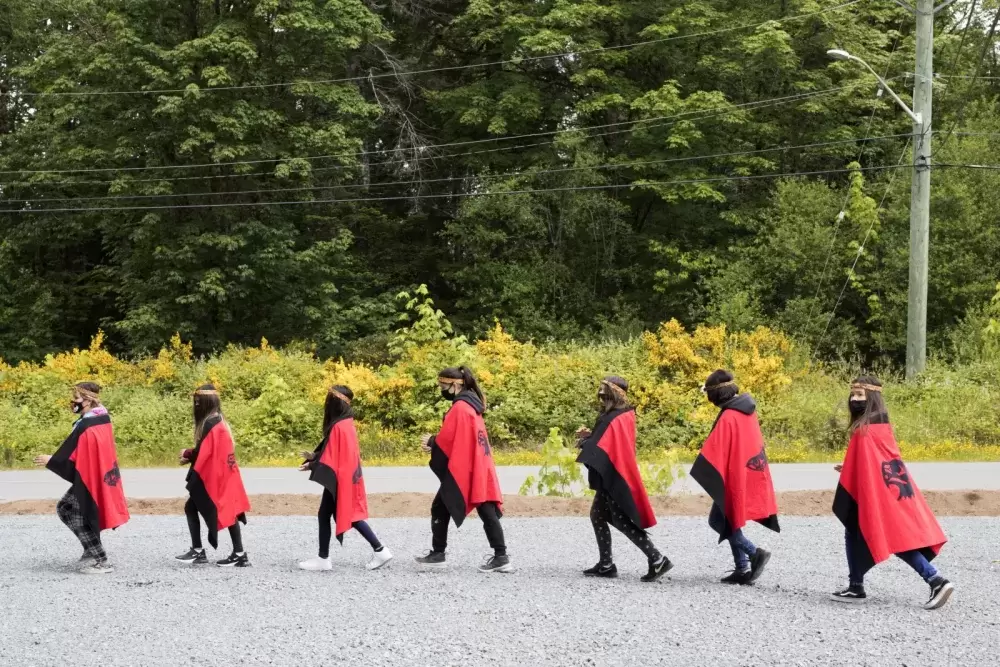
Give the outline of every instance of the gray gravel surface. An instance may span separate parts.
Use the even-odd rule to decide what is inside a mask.
[[[646,563],[631,545],[614,532],[620,580],[584,580],[578,571],[597,561],[592,532],[586,519],[522,519],[503,522],[517,573],[484,575],[474,569],[487,548],[478,520],[453,530],[447,570],[422,573],[411,558],[429,545],[429,520],[373,520],[372,525],[397,557],[386,569],[372,573],[363,569],[370,552],[360,536],[350,532],[342,549],[333,543],[334,571],[323,573],[298,572],[295,562],[314,555],[315,521],[306,517],[252,519],[243,533],[254,567],[248,570],[192,569],[170,560],[189,546],[183,517],[137,517],[104,540],[117,571],[110,576],[82,576],[71,569],[80,547],[55,517],[0,517],[4,560],[0,575],[0,665],[356,665],[743,665],[994,665],[1000,635],[1000,533],[1000,519],[944,519],[951,541],[936,563],[958,588],[948,607],[932,613],[921,610],[928,588],[898,559],[877,567],[868,577],[869,602],[860,607],[837,604],[826,597],[846,579],[841,529],[834,519],[784,518],[782,535],[751,527],[749,536],[775,553],[768,571],[755,587],[727,587],[716,582],[731,564],[727,545],[716,545],[704,519],[666,519],[652,531],[656,543],[677,563],[669,578],[653,585],[639,582]]]

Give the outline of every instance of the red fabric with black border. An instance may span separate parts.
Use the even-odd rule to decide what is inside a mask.
[[[46,466],[71,483],[88,526],[96,532],[119,527],[127,522],[130,518],[118,464],[113,429],[109,414],[81,418],[71,434],[51,458]]]
[[[342,543],[344,534],[349,530],[354,522],[368,519],[367,499],[357,433],[353,418],[344,418],[333,424],[326,439],[317,452],[316,462],[310,479],[323,485],[335,498],[336,537]]]
[[[460,527],[466,516],[483,503],[492,502],[497,504],[498,511],[502,514],[503,498],[484,421],[481,412],[481,404],[477,398],[463,393],[455,400],[445,416],[439,433],[433,438],[430,466],[441,481],[441,491],[442,499],[456,525]]]
[[[238,521],[246,523],[245,513],[251,509],[235,454],[234,442],[228,425],[220,415],[214,415],[205,420],[203,436],[192,454],[193,463],[188,475],[187,487],[199,511],[206,520],[209,543],[217,549],[217,535],[219,530],[228,528]]]
[[[645,529],[655,526],[657,521],[641,477],[636,456],[636,412],[631,408],[613,411],[600,416],[590,436],[581,443],[581,452],[577,459],[591,471],[591,487],[609,494],[613,500],[638,527]]]
[[[690,474],[705,490],[723,512],[724,524],[711,526],[720,534],[720,542],[745,526],[748,521],[756,521],[776,532],[780,532],[777,516],[778,509],[763,437],[756,412],[748,414],[734,409],[724,409],[721,413],[692,468]]]
[[[856,429],[852,435],[844,461],[834,502],[834,512],[848,530],[860,535],[862,543],[859,556],[862,573],[896,553],[919,549],[930,561],[937,555],[947,539],[930,508],[902,460],[891,425],[882,423]]]

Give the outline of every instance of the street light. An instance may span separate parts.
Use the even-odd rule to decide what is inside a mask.
[[[911,119],[916,126],[923,126],[921,115],[916,113],[891,89],[886,81],[864,60],[847,52],[849,51],[838,49],[832,49],[827,51],[827,55],[832,59],[842,61],[850,60],[858,63],[865,67],[877,80],[881,88],[886,91]]]
[[[929,256],[931,127],[932,92],[930,84],[932,75],[933,11],[927,13],[925,4],[933,9],[932,0],[918,0],[917,22],[918,26],[916,81],[913,98],[916,111],[911,109],[889,86],[887,82],[864,60],[841,49],[829,49],[826,55],[835,60],[857,62],[867,69],[877,80],[882,90],[886,91],[913,122],[913,137],[914,143],[910,214],[909,273],[907,323],[906,378],[911,379],[924,370],[926,363],[926,345]]]

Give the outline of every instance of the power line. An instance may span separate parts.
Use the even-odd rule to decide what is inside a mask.
[[[808,319],[812,320],[814,311],[818,304],[819,296],[825,282],[831,259],[839,233],[840,225],[844,218],[846,209],[850,199],[850,188],[847,188],[843,202],[835,222],[829,250],[826,254],[823,268],[810,311]],[[894,57],[900,42],[899,35],[905,19],[900,22],[894,42],[887,61],[883,79],[887,77]],[[866,137],[870,133],[879,105],[875,104],[869,117],[866,132]],[[859,149],[856,161],[860,163],[867,139]],[[876,100],[881,97],[881,88],[879,88]]]
[[[863,0],[852,0],[823,10],[756,23],[734,26],[684,35],[679,35],[614,46],[598,47],[545,55],[524,57],[470,64],[418,70],[386,72],[345,78],[264,84],[252,84],[203,88],[199,87],[193,92],[215,92],[251,89],[264,89],[313,85],[324,85],[428,74],[524,63],[563,58],[587,54],[628,49],[686,39],[709,36],[746,29],[756,28],[775,23],[779,24],[838,11],[859,3]],[[113,96],[132,95],[171,94],[192,92],[189,88],[110,91],[81,91],[17,93],[21,97]]]
[[[125,200],[194,197],[227,196],[276,192],[296,192],[350,188],[383,187],[473,180],[485,178],[498,180],[506,178],[527,177],[548,174],[607,169],[621,169],[731,157],[738,157],[794,150],[826,147],[854,143],[860,140],[856,137],[849,139],[739,151],[634,162],[608,163],[586,166],[523,171],[494,174],[478,174],[430,179],[393,181],[380,183],[340,184],[283,188],[272,188],[237,191],[173,193],[133,195],[115,195],[83,197],[17,199],[0,199],[7,203],[20,202],[25,204],[73,201],[90,201]],[[885,140],[912,136],[907,133],[865,137],[864,141]]]
[[[468,198],[472,197],[550,193],[560,192],[615,190],[626,188],[661,186],[670,186],[739,181],[749,181],[774,178],[789,178],[847,173],[858,171],[880,171],[898,169],[900,165],[836,169],[752,175],[739,175],[665,181],[637,181],[628,183],[587,186],[569,186],[553,188],[512,190],[489,192],[472,192],[437,194],[420,194],[393,196],[340,199],[328,199],[194,204],[109,207],[18,209],[0,209],[0,214],[75,213],[200,209],[329,204],[393,201],[408,201],[416,199]]]
[[[471,140],[403,149],[418,151],[482,144],[491,142],[556,135],[630,125],[676,119],[696,114],[706,114],[694,120],[746,110],[751,110],[809,99],[850,89],[865,84],[860,80],[847,85],[819,90],[719,107],[689,111],[671,115],[574,128],[561,129],[517,135]],[[366,151],[310,156],[299,156],[180,165],[159,165],[136,167],[111,167],[76,169],[0,170],[0,174],[54,174],[128,172],[204,168],[227,166],[282,163],[297,160],[313,160],[381,154],[388,151]],[[627,131],[637,129],[632,126]]]
[[[813,359],[815,359],[821,346],[824,341],[830,325],[843,298],[847,288],[853,278],[857,264],[864,251],[865,246],[872,232],[889,193],[895,182],[895,178],[909,148],[912,138],[905,145],[895,167],[898,171],[893,171],[882,198],[873,216],[872,221],[859,247],[844,284],[829,316],[823,331],[813,351]],[[912,165],[905,165],[909,169]]]

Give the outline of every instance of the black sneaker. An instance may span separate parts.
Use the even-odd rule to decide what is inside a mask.
[[[923,606],[924,609],[929,610],[938,609],[946,604],[954,591],[954,586],[946,579],[940,576],[930,580],[931,595],[929,599]]]
[[[497,572],[500,573],[511,573],[514,569],[507,555],[494,555],[487,558],[483,564],[478,568],[480,572],[487,573]]]
[[[418,564],[430,567],[443,567],[446,563],[445,553],[443,552],[430,551],[424,556],[415,557],[415,560]]]
[[[247,554],[238,555],[234,552],[225,559],[221,560],[216,563],[218,567],[235,567],[242,568],[251,567]]]
[[[859,603],[865,601],[867,596],[863,586],[851,584],[847,589],[836,592],[832,594],[832,599],[840,602],[851,603]]]
[[[750,576],[747,583],[753,583],[762,575],[765,568],[771,557],[771,553],[764,549],[758,548],[752,557],[751,555],[750,562],[751,567]]]
[[[660,560],[655,562],[650,562],[648,574],[641,576],[641,581],[646,582],[652,582],[657,580],[667,573],[673,566],[672,562],[665,556],[662,556]]]
[[[175,560],[185,563],[198,565],[199,564],[208,564],[207,556],[204,549],[199,550],[193,548],[184,554],[175,557]]]
[[[751,571],[739,571],[735,570],[728,575],[720,580],[721,583],[735,585],[746,585],[750,583]]]
[[[618,571],[616,565],[613,563],[599,563],[593,567],[583,571],[584,576],[588,577],[603,578],[618,578]]]

